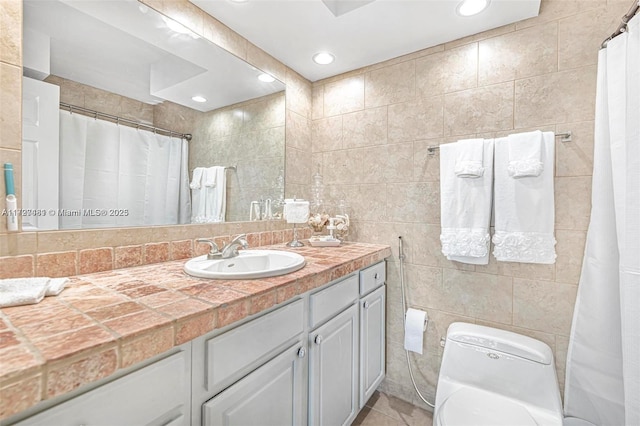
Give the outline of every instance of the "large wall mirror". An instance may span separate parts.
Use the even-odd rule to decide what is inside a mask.
[[[284,195],[285,137],[285,85],[156,11],[134,0],[24,0],[23,161],[23,207],[34,213],[23,218],[23,230],[38,230],[161,225],[249,220],[252,201],[267,200],[277,203]]]

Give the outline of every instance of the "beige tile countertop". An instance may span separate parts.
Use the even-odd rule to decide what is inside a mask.
[[[305,257],[307,265],[299,271],[283,276],[253,280],[213,280],[196,278],[186,275],[182,269],[186,260],[174,261],[71,277],[66,289],[58,297],[48,297],[38,304],[0,309],[0,420],[28,408],[43,400],[67,393],[83,385],[96,381],[202,335],[216,328],[220,328],[379,261],[391,255],[389,246],[359,243],[345,243],[339,247],[323,248],[304,247],[294,250]],[[284,243],[261,248],[288,250]]]

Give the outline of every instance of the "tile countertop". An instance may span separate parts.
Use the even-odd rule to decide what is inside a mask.
[[[196,278],[186,275],[182,269],[186,260],[174,261],[71,277],[66,289],[57,297],[48,297],[38,304],[0,309],[0,420],[24,410],[43,400],[67,393],[85,384],[93,382],[196,338],[216,328],[220,328],[382,260],[391,255],[390,246],[358,243],[344,243],[341,247],[321,248],[304,247],[294,250],[305,257],[307,266],[296,272],[282,276],[255,280],[213,280]],[[283,244],[261,248],[288,250]]]

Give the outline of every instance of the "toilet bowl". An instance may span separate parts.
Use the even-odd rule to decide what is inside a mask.
[[[540,425],[563,426],[563,413],[552,352],[549,346],[537,340],[511,332],[467,323],[452,323],[448,330],[437,389],[434,416],[434,426],[531,426]]]

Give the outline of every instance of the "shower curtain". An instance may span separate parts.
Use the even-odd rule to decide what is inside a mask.
[[[568,355],[565,391],[565,415],[587,420],[597,425],[640,425],[640,14],[629,22],[628,31],[610,41],[599,53],[596,110],[592,211],[573,321]]]
[[[190,223],[190,197],[188,183],[188,143],[182,139],[157,134],[65,111],[60,111],[60,229],[69,229],[126,226],[159,225]]]

